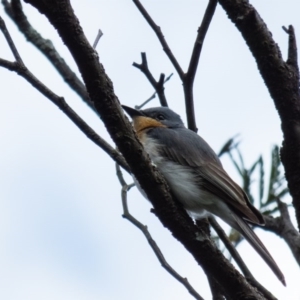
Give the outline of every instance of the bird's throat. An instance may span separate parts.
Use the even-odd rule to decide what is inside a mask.
[[[142,116],[138,116],[133,119],[133,124],[134,128],[137,133],[139,138],[144,132],[145,131],[148,129],[156,127],[167,127],[155,119],[154,119],[147,117]]]

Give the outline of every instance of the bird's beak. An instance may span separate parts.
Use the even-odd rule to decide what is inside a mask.
[[[146,116],[139,110],[137,110],[127,106],[123,105],[121,105],[122,107],[131,118],[134,119],[135,117],[142,116]]]

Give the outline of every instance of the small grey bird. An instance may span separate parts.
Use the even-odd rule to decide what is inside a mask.
[[[124,109],[133,120],[133,125],[139,139],[153,162],[166,179],[171,191],[191,216],[195,219],[200,219],[208,213],[211,213],[219,217],[233,228],[239,231],[265,261],[281,282],[285,285],[285,281],[284,276],[274,260],[265,247],[248,224],[248,223],[264,225],[264,220],[262,215],[250,202],[246,194],[229,176],[224,169],[217,155],[205,141],[198,135],[185,127],[179,115],[166,107],[158,107],[142,110],[138,110],[122,105]]]

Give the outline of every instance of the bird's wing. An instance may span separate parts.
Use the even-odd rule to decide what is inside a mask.
[[[231,209],[236,229],[243,234],[243,235],[266,262],[285,286],[285,281],[284,276],[271,256],[268,251],[256,235],[245,221],[245,219],[253,223],[264,224],[263,218],[259,211],[251,204],[246,194],[227,174],[217,156],[207,143],[200,137],[196,134],[184,128],[180,129],[172,130],[164,128],[158,128],[149,133],[152,138],[159,140],[159,152],[165,159],[170,160],[178,164],[189,167],[195,175],[196,181],[200,188],[205,190],[216,196],[226,202]],[[161,134],[162,129],[165,132]],[[161,139],[162,135],[165,139]]]
[[[195,169],[196,174],[199,176],[199,185],[201,185],[201,188],[206,190],[223,200],[240,215],[244,218],[253,223],[263,225],[264,221],[262,216],[260,212],[251,204],[247,196],[243,190],[230,178],[223,168],[212,163],[208,163]]]
[[[165,139],[164,139],[162,148],[160,146],[160,153],[167,159],[175,162],[181,165],[191,167],[198,181],[199,186],[203,189],[215,195],[226,202],[237,213],[249,221],[256,224],[264,224],[263,218],[259,211],[252,205],[244,191],[231,179],[223,168],[219,159],[215,153],[205,141],[197,134],[185,128],[173,130],[164,128],[157,129],[151,134],[154,138],[159,135],[157,130],[163,130]]]

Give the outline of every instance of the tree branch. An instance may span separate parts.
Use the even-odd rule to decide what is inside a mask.
[[[155,213],[161,221],[194,257],[207,273],[211,274],[224,288],[225,296],[233,298],[264,299],[264,297],[248,284],[245,280],[224,257],[221,253],[213,244],[205,233],[200,231],[182,208],[173,201],[164,179],[150,161],[142,146],[138,141],[127,118],[125,118],[113,89],[112,83],[104,71],[103,66],[98,62],[98,57],[84,35],[81,27],[68,0],[41,1],[37,0],[25,0],[45,15],[58,32],[61,38],[71,53],[78,67],[91,98],[107,129],[118,148],[123,154],[132,172],[139,182],[155,209]]]
[[[91,140],[98,146],[108,154],[112,159],[120,164],[126,171],[130,173],[130,170],[126,162],[121,154],[112,147],[103,139],[82,119],[76,113],[66,102],[63,97],[60,97],[54,93],[48,88],[31,73],[24,64],[6,27],[4,20],[0,16],[0,29],[3,33],[10,48],[17,62],[11,62],[0,58],[0,66],[1,66],[11,71],[13,71],[25,79],[30,83],[42,94],[52,102],[65,113],[82,132]]]
[[[288,205],[278,199],[277,198],[278,207],[280,212],[280,216],[275,218],[271,216],[264,215],[265,222],[265,226],[261,227],[262,229],[270,231],[276,234],[285,240],[292,252],[294,257],[300,267],[300,234],[292,224],[288,210]]]
[[[128,185],[124,179],[122,172],[118,164],[116,164],[116,173],[120,183],[122,187],[121,194],[122,198],[123,214],[122,216],[142,231],[150,246],[163,268],[182,284],[183,284],[190,294],[196,299],[200,300],[204,300],[196,291],[190,284],[187,279],[179,275],[168,263],[165,258],[160,249],[152,237],[146,225],[144,225],[140,222],[134,217],[130,214],[127,201],[127,193],[134,184]]]
[[[188,123],[188,128],[196,132],[198,131],[196,124],[194,112],[193,87],[195,77],[203,44],[206,35],[217,5],[217,0],[210,0],[207,7],[201,24],[198,30],[198,34],[196,38],[189,65],[188,70],[184,77],[184,85],[185,99],[186,109],[187,115],[191,117]]]
[[[285,169],[285,173],[295,209],[299,228],[300,225],[300,178],[299,174],[300,166],[300,104],[299,81],[299,73],[297,65],[297,60],[295,44],[295,36],[291,26],[289,30],[289,58],[287,64],[282,58],[280,51],[267,27],[256,10],[251,6],[247,0],[219,0],[219,2],[227,13],[229,17],[239,30],[246,42],[256,61],[258,68],[273,99],[281,120],[281,126],[283,133],[284,139],[281,151],[281,159]]]
[[[84,85],[74,72],[70,68],[63,58],[59,54],[50,40],[45,39],[40,35],[38,31],[33,28],[23,11],[22,5],[20,0],[11,0],[10,3],[6,0],[2,0],[2,3],[7,14],[13,21],[16,25],[20,31],[26,38],[30,42],[46,57],[58,72],[65,81],[81,98],[92,110],[96,112],[93,104],[89,97],[89,96]]]
[[[299,72],[298,61],[297,46],[294,28],[293,27],[291,24],[287,30],[287,28],[283,26],[283,30],[289,35],[288,50],[288,58],[286,63],[290,65],[292,67]]]
[[[214,300],[224,300],[225,295],[224,290],[222,287],[211,274],[206,274],[211,291],[213,299]],[[207,218],[202,218],[204,219],[199,219],[195,221],[198,228],[203,231],[210,237],[211,237],[210,226],[209,222]],[[230,298],[227,299],[230,300]]]
[[[160,100],[161,106],[165,106],[168,107],[168,104],[164,93],[164,89],[165,75],[163,74],[162,73],[158,82],[157,82],[149,70],[147,60],[146,53],[142,52],[141,54],[142,62],[141,64],[133,63],[133,66],[137,68],[144,74],[151,84],[155,90]]]
[[[93,48],[96,49],[97,46],[100,39],[103,35],[103,31],[102,33],[101,29],[99,29],[95,40],[93,44]]]
[[[232,257],[235,261],[248,281],[254,286],[268,299],[272,300],[276,300],[276,298],[266,289],[256,280],[246,265],[236,249],[232,244],[224,231],[213,216],[208,217],[209,221],[209,222],[220,238]]]
[[[173,65],[178,74],[182,81],[183,81],[184,77],[184,73],[178,62],[172,52],[165,39],[160,27],[153,20],[139,0],[133,0],[134,3],[148,23],[149,25],[153,30],[157,36],[163,48],[163,49]]]
[[[217,281],[213,278],[212,277],[208,277],[208,280],[209,284],[212,294],[212,299],[215,300],[225,300],[225,298],[222,292],[222,290],[220,286]]]
[[[193,84],[198,64],[203,43],[206,34],[210,23],[214,14],[217,3],[217,0],[209,0],[209,2],[203,19],[201,25],[198,30],[198,34],[195,42],[189,66],[187,74],[184,73],[172,52],[167,43],[160,28],[153,20],[139,0],[132,0],[135,4],[150,26],[156,34],[163,48],[177,72],[182,82],[185,96],[186,112],[187,118],[188,128],[196,132],[198,131],[196,124],[194,109],[193,88]],[[138,67],[143,65],[134,64],[134,66]],[[148,78],[150,82],[154,80],[150,79]]]

